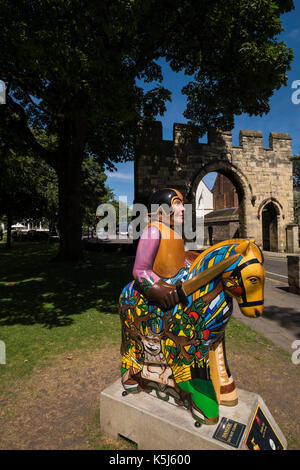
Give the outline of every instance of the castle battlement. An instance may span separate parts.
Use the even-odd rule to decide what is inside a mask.
[[[240,130],[239,135],[239,146],[233,146],[232,137],[232,131],[222,131],[215,129],[208,130],[208,144],[198,143],[198,136],[194,134],[188,125],[180,123],[173,123],[173,140],[163,140],[163,130],[161,121],[156,121],[152,123],[142,126],[139,138],[139,144],[146,147],[165,143],[168,145],[173,144],[173,146],[183,145],[195,147],[199,146],[222,147],[227,149],[234,148],[241,148],[246,150],[263,149],[263,135],[261,131],[257,130]],[[290,135],[286,133],[271,132],[269,135],[269,147],[263,150],[271,150],[275,152],[280,152],[289,153],[292,157],[292,139]]]

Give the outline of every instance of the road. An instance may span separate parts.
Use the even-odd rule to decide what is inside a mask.
[[[248,318],[241,314],[236,301],[234,305],[233,315],[243,323],[259,332],[270,339],[276,344],[291,353],[293,352],[292,345],[295,340],[300,340],[300,296],[292,293],[288,291],[287,260],[286,256],[271,255],[273,253],[264,253],[264,264],[266,271],[265,295],[264,304],[265,306],[263,315],[259,318]]]
[[[267,278],[276,280],[286,284],[288,284],[287,261],[286,257],[277,257],[267,254],[269,255],[265,255],[264,265],[266,270],[266,276]]]

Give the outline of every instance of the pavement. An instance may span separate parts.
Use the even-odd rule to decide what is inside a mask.
[[[276,258],[286,258],[287,256],[294,255],[292,256],[300,255],[300,250],[298,253],[294,253],[278,252],[263,251],[263,253],[265,257]]]
[[[273,343],[291,353],[296,349],[291,347],[295,340],[300,341],[300,295],[289,292],[287,279],[280,281],[267,276],[265,284],[264,301],[264,311],[262,316],[258,318],[250,318],[243,315],[240,311],[237,302],[234,300],[233,316],[241,322],[270,339]],[[290,255],[299,255],[300,253],[282,253],[263,251],[265,260],[274,258],[281,259],[285,259]]]

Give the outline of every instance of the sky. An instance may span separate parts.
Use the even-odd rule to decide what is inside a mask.
[[[270,112],[262,117],[250,117],[245,114],[235,117],[235,125],[232,131],[233,145],[239,145],[239,133],[241,129],[260,130],[263,135],[263,144],[265,148],[269,148],[269,132],[287,132],[292,138],[293,155],[300,155],[300,9],[299,2],[294,1],[298,6],[291,12],[281,17],[284,30],[280,38],[285,42],[287,46],[293,49],[294,57],[288,76],[287,86],[281,87],[280,90],[275,90],[270,102]],[[161,121],[163,126],[163,139],[172,141],[173,123],[186,123],[183,114],[186,104],[186,98],[180,91],[190,78],[185,76],[183,72],[177,73],[172,72],[166,62],[161,61],[164,79],[161,84],[172,92],[172,101],[166,104],[167,109],[164,116],[158,116],[157,120]],[[119,196],[127,197],[128,207],[132,205],[134,194],[134,166],[133,161],[117,165],[117,171],[113,173],[107,173],[107,184],[114,192],[117,200]],[[211,188],[216,174],[207,174],[204,180],[209,188]],[[148,89],[153,87],[153,83],[144,87]],[[205,135],[201,141],[206,142]],[[143,86],[140,81],[139,86]]]

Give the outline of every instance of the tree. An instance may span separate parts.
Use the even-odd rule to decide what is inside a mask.
[[[85,225],[91,225],[90,220],[95,220],[97,207],[101,204],[113,201],[114,197],[113,191],[105,185],[107,177],[104,171],[103,164],[94,157],[90,156],[86,156],[83,161],[82,168],[81,188],[82,192],[81,205],[82,220]]]
[[[293,159],[293,184],[294,190],[296,190],[300,191],[300,157]]]
[[[7,247],[10,248],[11,244],[11,226],[13,222],[23,217],[38,219],[45,215],[47,204],[47,200],[45,182],[51,178],[51,171],[42,160],[39,161],[33,157],[20,155],[12,151],[6,153],[2,152],[0,155],[0,216],[6,215],[7,219]]]
[[[11,247],[11,226],[13,222],[22,218],[47,219],[50,227],[56,222],[58,209],[58,182],[56,174],[53,168],[46,164],[43,160],[35,158],[29,155],[20,155],[10,150],[6,155],[4,151],[0,156],[0,216],[6,215],[8,228],[7,247]],[[82,180],[81,184],[83,195],[81,202],[81,212],[83,216],[83,221],[96,214],[97,206],[101,203],[113,200],[113,192],[104,185],[107,178],[102,167],[94,157],[85,156],[82,165]]]
[[[58,175],[59,195],[60,259],[77,261],[81,257],[80,182],[83,156],[85,152],[96,157],[110,168],[118,161],[133,158],[135,138],[139,121],[152,119],[165,111],[165,101],[170,99],[170,92],[159,85],[146,93],[136,85],[136,78],[149,82],[162,80],[162,73],[156,59],[165,57],[174,71],[184,70],[193,80],[183,91],[187,94],[188,104],[185,115],[201,134],[213,126],[224,128],[232,127],[234,115],[244,112],[261,115],[269,110],[268,101],[274,90],[287,82],[286,72],[292,59],[292,52],[277,38],[282,30],[280,15],[293,9],[293,0],[229,0],[225,2],[220,0],[89,0],[40,0],[32,1],[0,0],[1,17],[0,22],[1,40],[7,46],[1,50],[0,69],[8,90],[7,105],[0,107],[2,139],[8,147],[27,146],[54,168]],[[52,146],[40,145],[32,131],[32,126],[56,137]]]

